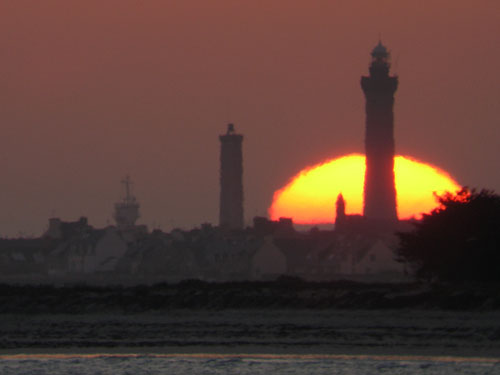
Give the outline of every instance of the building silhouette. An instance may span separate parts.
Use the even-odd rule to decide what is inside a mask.
[[[219,137],[221,143],[220,160],[220,204],[219,227],[227,229],[243,229],[243,171],[242,148],[243,136],[235,133],[234,124],[228,124],[227,132]]]
[[[364,193],[364,217],[371,220],[388,221],[397,221],[396,193],[394,171],[394,157],[395,149],[393,111],[394,101],[394,95],[398,85],[398,76],[389,76],[390,62],[390,54],[380,41],[371,53],[372,59],[369,69],[369,76],[361,77],[361,84],[366,100],[366,124],[365,143],[366,165]]]

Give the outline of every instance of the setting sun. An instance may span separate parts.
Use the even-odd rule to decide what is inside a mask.
[[[335,220],[335,200],[341,192],[346,202],[346,214],[362,214],[363,208],[363,192],[365,168],[365,156],[358,154],[352,154],[319,164],[303,170],[298,174],[283,188],[275,192],[272,205],[269,209],[270,218],[275,220],[281,217],[291,217],[297,224],[311,224],[330,223]],[[396,156],[394,169],[397,195],[398,215],[400,219],[407,219],[413,217],[419,218],[422,213],[428,212],[435,208],[437,204],[434,193],[440,194],[446,191],[454,192],[460,189],[460,185],[445,172],[433,166],[408,157]]]

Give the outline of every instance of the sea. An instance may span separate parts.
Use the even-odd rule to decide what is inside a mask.
[[[377,374],[458,374],[481,375],[500,374],[500,312],[399,311],[328,310],[320,311],[274,311],[233,311],[174,311],[167,313],[128,314],[16,315],[3,315],[0,320],[0,375],[35,375],[164,374],[214,375],[235,374],[297,375],[322,374],[372,375]]]
[[[2,375],[45,375],[62,374],[85,375],[105,375],[128,374],[132,375],[151,374],[168,374],[213,375],[238,374],[242,375],[273,374],[305,375],[310,374],[333,375],[338,374],[361,375],[387,374],[411,375],[416,374],[443,375],[452,374],[487,375],[500,374],[500,360],[488,358],[434,357],[347,355],[283,355],[199,354],[180,355],[156,354],[132,354],[97,354],[5,355],[0,357],[0,370]]]

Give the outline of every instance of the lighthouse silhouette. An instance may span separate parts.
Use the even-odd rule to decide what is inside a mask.
[[[242,149],[243,135],[235,133],[234,124],[228,124],[227,130],[226,134],[218,136],[221,142],[220,157],[220,198],[219,227],[226,229],[242,229],[244,224],[243,211],[243,166]]]
[[[369,69],[369,76],[361,76],[361,84],[366,100],[366,118],[365,141],[366,166],[364,188],[364,203],[363,214],[366,219],[393,222],[398,220],[397,212],[394,167],[395,144],[394,137],[394,117],[393,113],[394,101],[394,95],[398,86],[398,76],[389,76],[390,64],[390,53],[380,41],[371,53],[372,60]]]

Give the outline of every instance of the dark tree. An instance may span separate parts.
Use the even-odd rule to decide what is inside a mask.
[[[397,251],[398,261],[409,263],[418,278],[425,279],[437,279],[443,281],[500,281],[500,196],[488,190],[477,191],[464,188],[456,194],[447,193],[437,197],[440,206],[429,214],[425,214],[421,221],[417,221],[415,231],[406,233],[399,233],[400,241],[400,246]]]

